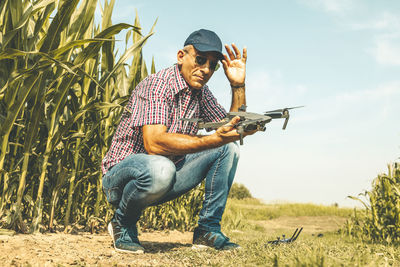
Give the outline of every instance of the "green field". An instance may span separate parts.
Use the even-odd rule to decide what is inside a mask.
[[[238,200],[230,199],[223,221],[225,226],[224,232],[234,241],[242,245],[243,249],[233,252],[216,251],[211,249],[206,251],[195,251],[189,248],[182,249],[161,255],[169,260],[160,258],[162,264],[198,266],[196,265],[219,266],[347,266],[400,266],[400,251],[397,247],[371,243],[357,240],[339,233],[339,230],[352,213],[353,209],[346,209],[335,207],[320,206],[309,204],[283,204],[265,205],[256,200]],[[270,245],[266,243],[283,234],[291,235],[296,228],[296,224],[305,228],[296,242],[290,244]]]
[[[199,265],[219,266],[321,266],[400,266],[400,254],[397,248],[381,245],[369,244],[347,238],[334,234],[327,234],[320,238],[304,233],[295,243],[291,244],[276,246],[270,246],[266,245],[267,241],[274,237],[277,232],[258,231],[234,232],[228,232],[231,237],[243,246],[242,250],[235,252],[222,252],[211,250],[204,252],[197,252],[190,249],[182,250],[164,255],[170,260],[169,264],[178,263],[184,265],[201,266]]]

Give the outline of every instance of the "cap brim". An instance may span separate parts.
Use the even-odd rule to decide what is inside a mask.
[[[225,59],[222,53],[214,47],[204,44],[192,44],[196,50],[197,50],[201,52],[216,52],[218,54],[219,60]]]

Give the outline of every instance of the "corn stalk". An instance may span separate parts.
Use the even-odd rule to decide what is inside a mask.
[[[144,64],[141,50],[147,40],[153,33],[153,29],[145,37],[141,33],[137,19],[133,25],[123,23],[112,25],[111,16],[115,0],[105,1],[100,25],[95,25],[94,14],[95,7],[99,4],[97,0],[52,0],[22,1],[4,0],[0,2],[0,182],[1,189],[0,210],[0,224],[23,231],[25,223],[30,223],[31,231],[37,231],[44,226],[43,218],[51,229],[56,229],[59,221],[64,221],[64,226],[79,222],[84,223],[95,218],[109,215],[110,211],[102,196],[100,162],[106,151],[122,110],[121,106],[126,100],[132,89],[131,85],[120,82],[128,79],[127,68],[129,72],[139,71],[138,65],[142,66],[138,79],[143,79],[148,73],[142,71]],[[134,42],[118,57],[115,51],[115,35],[123,30],[129,31],[127,36],[135,36]],[[126,61],[133,57],[138,66],[126,66]],[[140,53],[139,61],[135,58]]]
[[[373,186],[372,190],[363,192],[362,197],[351,197],[351,198],[359,201],[365,206],[366,210],[365,215],[361,219],[355,215],[353,219],[348,224],[357,226],[346,233],[356,236],[360,236],[370,240],[378,242],[400,244],[400,163],[388,164],[388,172],[378,175],[374,180],[372,186]]]

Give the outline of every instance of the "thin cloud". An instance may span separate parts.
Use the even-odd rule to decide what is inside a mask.
[[[358,1],[354,0],[301,0],[299,1],[313,8],[323,10],[323,11],[331,14],[340,15],[345,13],[354,9]]]
[[[295,94],[297,98],[300,95],[307,93],[308,89],[306,85],[301,84],[293,85],[287,85],[285,82],[285,78],[280,70],[269,71],[264,69],[262,69],[255,72],[249,73],[247,80],[249,81],[247,87],[253,92],[258,94],[261,93],[268,94],[269,97],[279,98],[288,94]]]
[[[400,38],[388,38],[380,37],[376,39],[374,48],[372,50],[372,54],[375,58],[378,63],[382,65],[396,66],[400,66]]]
[[[351,29],[357,31],[372,31],[372,35],[374,40],[372,46],[366,50],[369,54],[373,56],[377,63],[381,65],[392,66],[400,66],[400,18],[392,13],[387,11],[384,11],[375,18],[360,22],[352,23],[350,26]]]
[[[340,94],[336,97],[337,101],[342,102],[344,101],[349,102],[364,102],[368,100],[373,100],[378,101],[383,98],[392,98],[396,96],[400,96],[400,81],[392,81],[394,82],[387,83],[370,90],[363,90],[351,92],[348,92]]]
[[[381,118],[385,118],[398,111],[395,99],[400,99],[400,80],[383,84],[368,90],[359,90],[351,92],[343,92],[331,97],[326,97],[314,100],[312,105],[306,105],[308,109],[314,110],[319,112],[311,112],[297,119],[300,123],[308,123],[321,122],[329,120],[347,120],[352,117],[347,116],[350,114],[357,114],[361,113],[367,116],[377,116]],[[364,121],[363,119],[360,123]]]
[[[334,17],[339,14],[341,18],[340,23],[347,25],[347,28],[353,31],[371,31],[371,41],[365,51],[376,60],[378,64],[386,66],[400,66],[400,17],[392,12],[387,10],[380,10],[372,11],[373,13],[369,15],[363,15],[362,18],[355,19],[357,12],[361,9],[366,8],[365,3],[354,0],[300,0],[304,3],[313,8],[322,10]]]
[[[384,13],[379,14],[377,18],[370,19],[366,21],[359,22],[355,22],[350,25],[352,30],[372,30],[387,31],[396,32],[400,30],[400,20],[399,16],[387,11],[382,12]]]
[[[114,12],[113,17],[117,16],[119,21],[120,20],[129,23],[133,23],[135,19],[136,15],[136,10],[138,10],[138,14],[140,19],[140,12],[139,12],[145,5],[141,3],[139,4],[134,4],[136,5],[130,4],[123,6],[118,5],[120,6],[115,5],[116,8]]]

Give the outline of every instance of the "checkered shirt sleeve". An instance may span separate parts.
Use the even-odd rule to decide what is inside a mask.
[[[168,122],[169,106],[167,100],[169,98],[164,95],[169,91],[165,90],[166,85],[164,80],[156,78],[144,80],[136,90],[136,95],[133,99],[131,107],[132,108],[131,119],[131,127],[139,127],[144,125],[161,124],[168,126]]]
[[[211,92],[208,87],[209,86],[204,86],[202,90],[202,98],[200,102],[200,117],[206,122],[218,122],[225,118],[227,114],[226,110],[219,104],[217,100]]]

